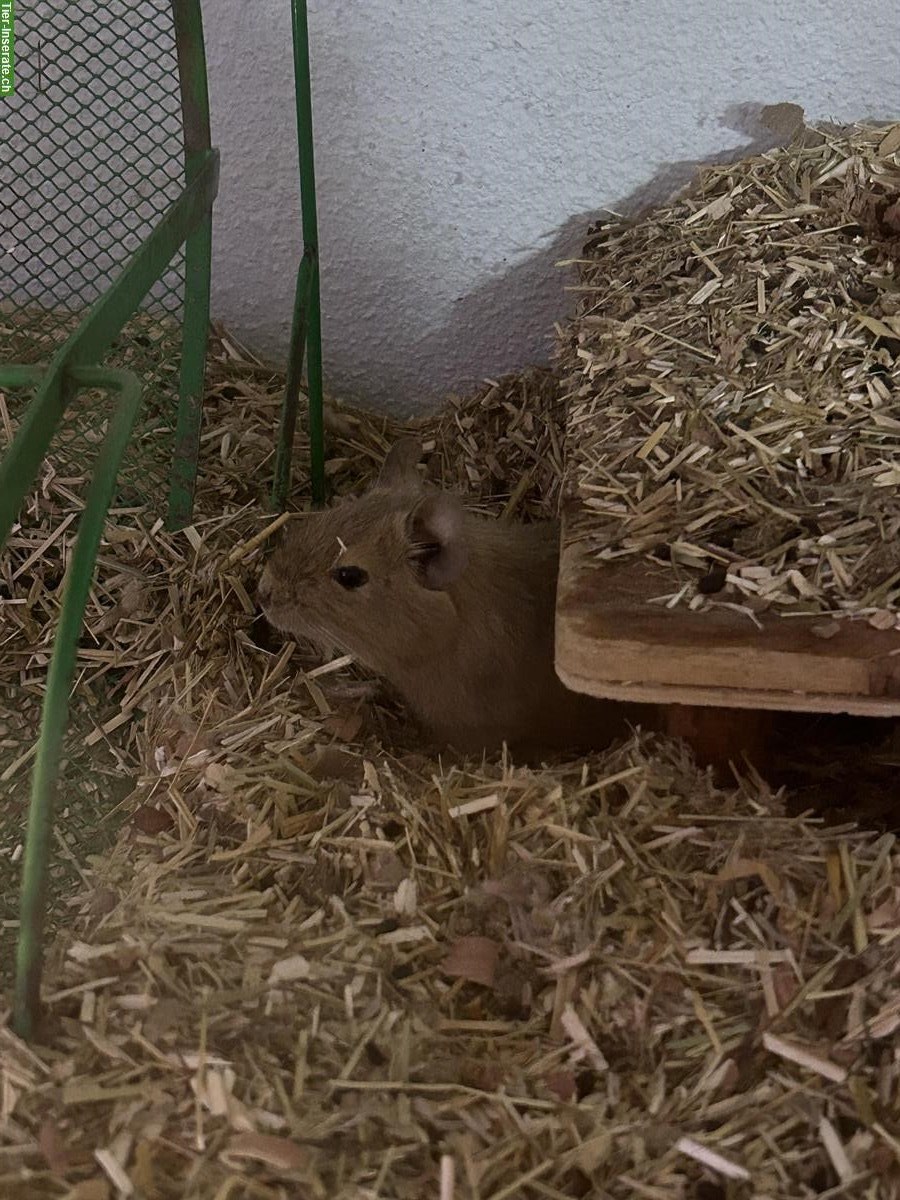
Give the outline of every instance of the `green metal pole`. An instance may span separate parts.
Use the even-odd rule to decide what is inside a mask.
[[[188,524],[192,516],[198,464],[209,323],[212,237],[211,211],[185,242],[185,281],[180,392],[169,497],[167,527],[178,530]],[[180,85],[184,138],[185,180],[190,184],[200,172],[211,143],[206,61],[200,0],[172,0]]]
[[[306,330],[310,452],[310,475],[313,504],[321,507],[325,498],[323,401],[318,236],[307,8],[306,0],[292,0],[292,30],[301,204],[301,215],[304,256],[311,258],[313,268],[309,288],[305,319],[296,312],[303,296],[299,285],[295,296],[294,330]],[[283,455],[285,449],[282,444],[279,449]],[[292,346],[292,358],[296,354]]]
[[[32,783],[23,868],[13,1016],[13,1027],[19,1035],[29,1040],[34,1034],[39,1012],[44,928],[56,785],[63,746],[79,637],[107,512],[114,493],[119,466],[134,427],[141,400],[141,383],[131,372],[92,368],[73,368],[65,386],[119,391],[120,396],[101,446],[88,490],[65,586],[65,596],[50,666]]]
[[[40,365],[21,365],[0,363],[0,386],[13,390],[24,390],[38,385],[45,372],[46,368]]]
[[[276,458],[271,506],[277,511],[283,511],[286,506],[290,482],[292,453],[298,410],[304,352],[307,339],[307,316],[309,309],[313,277],[316,272],[316,261],[314,256],[307,252],[301,259],[296,281],[293,317],[285,393],[276,447]]]
[[[309,414],[310,469],[312,502],[316,508],[325,504],[325,464],[323,396],[322,349],[321,333],[320,278],[317,257],[311,285],[311,301],[309,307],[307,339],[307,370]]]

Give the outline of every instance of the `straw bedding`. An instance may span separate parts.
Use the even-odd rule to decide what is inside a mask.
[[[569,535],[590,547],[598,568],[614,559],[643,557],[671,563],[671,602],[703,611],[723,603],[781,615],[820,613],[867,620],[878,629],[900,628],[900,306],[895,275],[900,238],[900,127],[804,130],[789,148],[705,171],[687,195],[636,222],[613,219],[593,230],[580,265],[578,313],[560,356],[570,403],[567,464],[571,494],[581,503]]]
[[[68,852],[69,887],[57,897],[45,982],[48,1020],[39,1045],[28,1049],[0,1025],[0,1197],[169,1200],[375,1200],[548,1198],[894,1196],[899,1194],[900,863],[892,836],[790,815],[789,799],[749,772],[721,790],[679,744],[641,734],[604,755],[528,769],[504,759],[479,763],[425,758],[388,697],[344,660],[323,664],[304,647],[274,640],[260,629],[251,599],[271,521],[260,509],[283,382],[223,336],[213,355],[196,518],[191,529],[169,536],[145,508],[120,506],[109,521],[79,661],[71,753],[90,773],[110,847]],[[491,383],[421,425],[431,476],[473,491],[484,510],[532,518],[554,510],[561,486],[563,404],[555,375],[538,369]],[[27,576],[30,605],[4,603],[0,756],[5,805],[25,805],[29,743],[59,597],[52,585],[65,560],[67,507],[58,482],[3,562],[4,583],[15,601]],[[329,476],[337,492],[365,485],[397,431],[383,420],[331,408]],[[60,837],[65,843],[84,798],[71,769],[64,788]],[[18,844],[6,847],[3,891],[10,893]]]

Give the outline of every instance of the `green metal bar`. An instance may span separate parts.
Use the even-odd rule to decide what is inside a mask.
[[[310,470],[312,501],[316,508],[325,504],[325,472],[324,425],[320,290],[320,278],[317,259],[311,285],[311,295],[308,314],[307,351],[308,419],[309,426]]]
[[[7,364],[0,363],[0,385],[10,390],[22,390],[39,385],[46,368],[42,366],[29,365]]]
[[[318,253],[318,240],[312,112],[307,5],[306,0],[291,0],[292,10],[293,62],[294,67],[298,149],[301,189],[301,220],[305,248]]]
[[[186,241],[184,309],[180,390],[168,506],[167,527],[177,530],[188,524],[192,516],[198,464],[209,323],[212,234],[212,219],[210,212]],[[211,144],[207,73],[200,0],[172,0],[180,84],[184,139],[185,180],[190,183],[201,170]]]
[[[16,435],[0,463],[0,548],[1,550],[18,514],[25,494],[36,474],[58,424],[72,397],[72,387],[65,384],[64,365],[58,362],[63,347],[49,367],[45,368],[36,394],[27,407]]]
[[[307,11],[306,0],[292,0],[292,29],[301,203],[301,214],[304,255],[312,258],[315,269],[312,276],[306,317],[296,311],[301,295],[299,286],[295,295],[294,331],[305,329],[308,357],[307,362],[310,450],[310,472],[313,503],[318,506],[325,501],[324,442],[319,265],[315,171]],[[279,454],[289,453],[291,448],[279,444]],[[287,494],[290,470],[282,490]],[[296,357],[296,351],[292,348],[292,357]],[[287,430],[282,421],[282,432]]]
[[[212,149],[205,154],[203,164],[177,200],[170,205],[151,234],[137,250],[111,287],[102,295],[49,363],[41,386],[26,411],[14,441],[0,464],[0,545],[1,549],[18,514],[23,496],[33,480],[72,395],[71,368],[91,365],[101,358],[182,243],[210,210],[218,184],[218,152]]]
[[[316,273],[316,258],[310,253],[303,253],[297,275],[285,394],[281,414],[281,421],[276,444],[276,458],[272,499],[272,507],[277,511],[283,511],[286,505],[290,481],[292,453],[302,379],[303,358],[307,339],[307,315],[309,308],[313,278]]]
[[[44,927],[56,786],[65,735],[70,694],[77,656],[77,646],[107,512],[113,496],[118,470],[137,417],[141,400],[141,383],[131,372],[94,368],[72,368],[65,383],[73,392],[80,388],[100,388],[121,394],[96,460],[66,581],[64,600],[49,673],[33,776],[23,868],[13,1016],[13,1027],[21,1037],[33,1037],[39,1013]]]

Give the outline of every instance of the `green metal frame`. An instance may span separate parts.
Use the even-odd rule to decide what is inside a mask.
[[[81,387],[118,391],[119,401],[98,454],[95,469],[89,486],[65,586],[64,600],[49,671],[36,759],[33,773],[23,869],[14,1002],[14,1029],[25,1038],[33,1037],[40,1004],[40,984],[43,954],[43,940],[55,796],[68,716],[69,698],[76,662],[78,642],[106,517],[115,489],[118,470],[137,419],[142,397],[141,383],[131,372],[76,366],[66,371],[65,390],[71,395]],[[9,385],[10,372],[0,371],[0,381]]]
[[[50,362],[43,374],[42,381],[0,466],[0,548],[4,545],[26,492],[34,478],[73,395],[72,369],[93,365],[101,360],[118,334],[137,309],[149,289],[165,270],[176,251],[199,225],[208,223],[207,214],[217,191],[219,155],[217,150],[208,149],[194,177],[132,258],[111,288],[104,293]],[[194,371],[205,363],[205,325],[203,346],[188,358]],[[7,374],[10,368],[0,368],[0,383],[12,388],[21,368],[12,368],[12,377]],[[195,381],[187,380],[192,404]],[[189,519],[192,496],[187,493],[187,515]]]
[[[65,584],[64,600],[51,663],[33,774],[24,862],[13,1015],[14,1029],[26,1039],[34,1035],[39,1013],[44,930],[54,807],[78,642],[104,524],[123,456],[128,446],[141,405],[141,384],[133,373],[98,366],[113,342],[183,244],[186,255],[182,371],[167,520],[175,529],[190,521],[196,473],[209,315],[211,211],[218,185],[219,154],[210,144],[206,67],[199,0],[172,0],[181,90],[186,186],[111,285],[45,367],[0,365],[0,387],[38,389],[0,466],[0,550],[5,544],[29,488],[67,410],[79,390],[89,388],[118,393],[118,401],[96,459]]]
[[[321,506],[325,500],[323,400],[319,262],[308,27],[306,0],[292,0],[292,30],[301,204],[303,251],[297,274],[285,395],[278,434],[272,500],[273,507],[280,512],[285,508],[290,487],[293,446],[298,410],[304,349],[307,355],[308,405],[311,492],[314,506]]]
[[[199,0],[172,0],[181,94],[184,141],[185,187],[115,280],[45,367],[0,364],[0,387],[37,390],[0,465],[0,549],[4,546],[23,502],[69,406],[81,389],[105,390],[118,396],[92,475],[65,584],[64,601],[52,655],[33,774],[23,870],[12,1026],[24,1038],[34,1037],[40,1010],[40,989],[54,810],[79,638],[107,512],[141,406],[142,386],[135,374],[98,365],[181,246],[185,245],[185,282],[181,379],[166,524],[180,529],[191,519],[196,479],[210,299],[211,212],[218,185],[219,155],[211,146],[205,54]],[[325,501],[324,442],[319,263],[308,32],[306,0],[291,0],[303,249],[297,275],[287,379],[277,444],[272,501],[281,510],[287,504],[304,354],[307,361],[311,491],[315,506]]]

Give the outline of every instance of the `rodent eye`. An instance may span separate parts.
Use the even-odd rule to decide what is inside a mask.
[[[332,571],[332,577],[343,587],[349,591],[363,586],[368,580],[368,573],[362,568],[355,566],[339,566]]]

